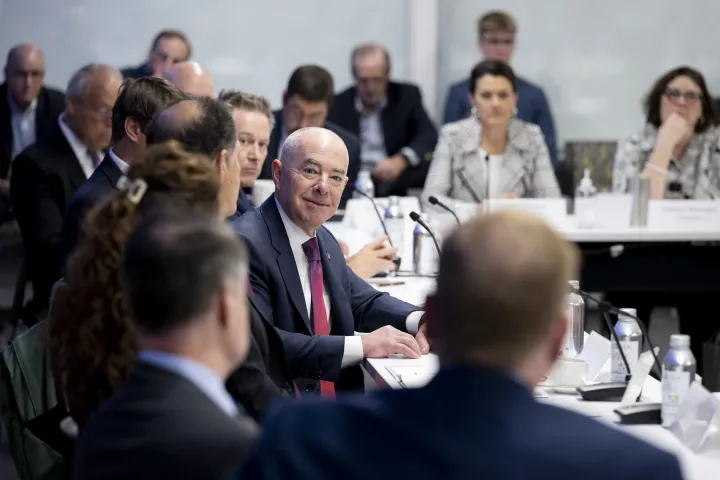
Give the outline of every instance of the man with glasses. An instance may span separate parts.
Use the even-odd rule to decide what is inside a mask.
[[[500,11],[491,11],[482,16],[478,21],[478,47],[484,59],[491,60],[498,60],[509,64],[514,49],[517,29],[517,25],[514,19],[507,13]],[[517,92],[518,98],[516,116],[521,120],[538,125],[542,131],[554,165],[557,161],[557,157],[554,122],[546,96],[542,89],[524,79],[517,77]],[[469,81],[465,79],[451,86],[448,91],[443,120],[444,124],[460,120],[468,117],[471,107],[469,100]]]
[[[280,150],[286,138],[293,133],[301,128],[312,127],[323,127],[337,134],[344,141],[349,153],[349,163],[347,175],[351,186],[355,183],[360,167],[360,144],[356,135],[332,122],[326,121],[333,97],[334,91],[333,79],[330,73],[322,67],[315,65],[303,65],[294,70],[290,77],[282,99],[283,106],[281,110],[274,111],[274,127],[272,131],[259,178],[268,180],[272,178],[272,161],[279,157]],[[339,207],[343,209],[347,199],[351,198],[353,188],[348,188],[343,194]]]
[[[88,64],[74,74],[68,84],[65,100],[65,110],[58,119],[51,133],[45,138],[41,139],[18,155],[12,165],[10,196],[14,213],[21,231],[27,260],[27,273],[33,284],[33,308],[22,318],[27,323],[39,318],[47,307],[53,283],[60,278],[62,251],[62,226],[64,213],[77,189],[84,183],[101,161],[111,139],[112,109],[117,97],[122,80],[120,73],[112,67],[101,64]]]

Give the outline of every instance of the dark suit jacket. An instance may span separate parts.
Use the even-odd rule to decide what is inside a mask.
[[[344,351],[344,336],[352,336],[354,331],[369,332],[388,324],[405,331],[407,316],[418,308],[380,292],[355,275],[347,265],[337,242],[324,226],[316,231],[321,251],[325,284],[331,301],[331,336],[314,336],[314,327],[307,310],[296,264],[282,220],[273,195],[258,208],[233,221],[233,228],[244,239],[250,254],[250,277],[254,298],[265,318],[271,319],[282,339],[291,372],[298,380],[298,385],[304,392],[317,392],[317,379],[333,381],[339,389],[362,387],[362,374],[359,367],[345,368],[341,377],[341,362]]]
[[[521,120],[538,125],[543,133],[553,165],[557,164],[557,148],[554,122],[547,99],[543,90],[539,87],[521,78],[517,78],[516,85],[518,98],[517,103],[517,117]],[[471,108],[468,97],[469,91],[469,80],[465,79],[451,86],[448,91],[445,107],[443,122],[444,124],[460,120],[468,117]]]
[[[282,398],[295,395],[292,376],[288,367],[282,342],[278,333],[267,318],[261,313],[251,291],[248,296],[251,324],[251,344],[247,357],[241,366],[231,374],[226,383],[227,390],[244,408],[248,414],[258,421],[262,420],[268,409],[274,402]]]
[[[254,207],[250,199],[244,190],[240,189],[236,205],[236,212],[230,217],[227,219],[230,221],[241,216],[249,210]]]
[[[597,421],[570,411],[535,401],[528,389],[503,374],[479,369],[455,368],[442,370],[425,388],[394,391],[384,391],[365,396],[348,396],[331,403],[308,400],[280,408],[270,413],[257,449],[240,478],[265,480],[286,478],[316,480],[341,478],[345,480],[364,479],[484,479],[631,480],[639,478],[677,480],[682,478],[677,458]]]
[[[34,299],[40,309],[47,306],[53,283],[61,277],[62,249],[62,225],[65,212],[74,194],[87,179],[83,170],[71,147],[56,122],[54,133],[48,135],[47,139],[37,142],[18,155],[13,163],[11,182],[11,200],[15,216],[21,231],[27,260],[28,276],[33,283]]]
[[[124,79],[133,78],[139,78],[148,76],[153,75],[147,63],[142,64],[137,66],[132,67],[128,67],[121,69],[121,73]]]
[[[332,122],[327,121],[323,127],[337,134],[344,142],[348,151],[349,156],[348,175],[348,183],[341,198],[339,208],[344,208],[348,199],[352,197],[353,187],[356,181],[361,166],[360,153],[360,142],[356,134],[352,133]],[[273,112],[275,119],[275,125],[271,134],[269,142],[267,155],[261,169],[260,179],[272,179],[272,161],[279,157],[278,152],[281,147],[281,143],[283,131],[282,118],[282,110],[277,110]]]
[[[57,121],[60,114],[65,110],[65,96],[63,92],[51,88],[43,87],[37,98],[37,104],[35,125],[36,131],[36,141],[42,141],[48,134],[52,134],[57,127]],[[2,83],[0,87],[0,178],[7,178],[11,161],[13,139],[10,106],[7,99],[8,91],[7,83]]]
[[[110,197],[118,191],[116,186],[123,173],[108,154],[104,158],[93,173],[77,191],[71,200],[64,217],[62,229],[63,251],[63,265],[77,244],[80,236],[82,222],[89,211]]]
[[[397,154],[405,147],[412,148],[420,162],[429,161],[432,157],[438,135],[436,127],[430,119],[422,103],[421,92],[417,86],[410,84],[394,82],[390,82],[387,91],[387,104],[381,113],[383,134],[385,143],[385,148],[389,156]],[[331,107],[328,119],[358,136],[360,135],[360,115],[355,106],[357,91],[355,87],[350,87],[335,97]]]
[[[88,420],[81,430],[76,450],[75,479],[132,479],[136,480],[220,478],[234,462],[242,462],[256,438],[258,430],[254,422],[248,418],[232,419],[190,381],[182,377],[151,365],[139,363],[126,381]]]

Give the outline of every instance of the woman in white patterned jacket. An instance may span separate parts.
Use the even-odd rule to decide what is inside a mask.
[[[488,197],[560,197],[560,192],[544,137],[538,126],[518,120],[514,115],[517,99],[515,73],[506,63],[486,59],[474,67],[471,73],[469,98],[473,108],[469,118],[447,124],[443,128],[432,159],[422,196],[425,202],[429,196],[435,196],[441,201],[452,199],[468,202],[479,202]]]
[[[645,100],[646,125],[619,144],[613,170],[613,190],[617,193],[629,193],[631,182],[634,177],[641,174],[650,178],[651,199],[720,199],[720,132],[715,111],[715,105],[701,73],[687,66],[681,66],[666,73],[656,81]]]

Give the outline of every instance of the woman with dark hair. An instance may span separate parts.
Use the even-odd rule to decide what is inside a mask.
[[[65,280],[68,287],[58,299],[49,326],[48,340],[53,369],[58,374],[69,412],[78,424],[82,425],[89,414],[124,381],[137,356],[134,330],[123,301],[120,277],[121,257],[126,239],[141,216],[154,208],[169,207],[200,210],[212,215],[220,215],[218,202],[219,182],[217,171],[210,159],[198,154],[185,152],[176,141],[149,148],[142,160],[133,164],[127,178],[121,178],[123,188],[116,196],[91,211],[84,222],[82,240],[68,261]]]
[[[686,66],[681,66],[666,73],[655,82],[645,100],[646,125],[619,145],[615,158],[613,174],[613,191],[626,194],[630,189],[631,180],[641,174],[650,179],[651,198],[656,199],[715,199],[720,198],[720,139],[714,101],[700,72]]]
[[[560,192],[543,135],[538,126],[521,121],[515,117],[517,100],[516,77],[511,67],[501,61],[485,60],[474,67],[471,73],[469,99],[472,106],[472,112],[469,118],[447,124],[443,128],[430,167],[423,193],[424,200],[431,196],[438,197],[441,201],[451,199],[469,202],[478,202],[487,197],[560,197]]]

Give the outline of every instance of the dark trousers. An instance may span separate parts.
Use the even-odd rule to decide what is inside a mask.
[[[409,167],[404,170],[395,181],[389,182],[379,182],[375,181],[375,191],[377,197],[396,196],[407,196],[409,189],[424,187],[425,182],[429,168],[429,162],[425,161],[415,167]]]

